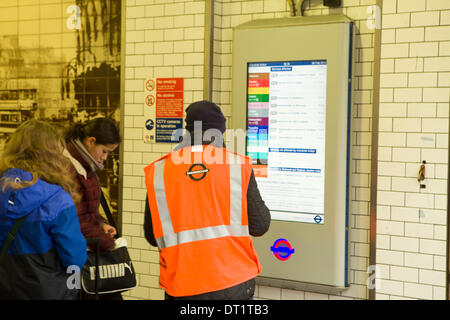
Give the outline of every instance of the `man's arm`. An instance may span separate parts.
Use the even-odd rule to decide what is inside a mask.
[[[250,235],[255,236],[261,236],[267,232],[269,228],[271,220],[270,212],[266,205],[261,197],[255,178],[254,174],[252,169],[251,177],[249,183],[247,194],[247,203],[248,213],[249,229]]]
[[[151,245],[156,247],[157,245],[154,235],[153,230],[151,216],[150,208],[149,207],[148,198],[146,197],[145,211],[144,218],[144,233],[145,237],[147,240]]]

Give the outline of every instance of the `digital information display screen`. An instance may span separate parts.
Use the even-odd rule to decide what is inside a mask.
[[[313,61],[248,62],[247,119],[247,155],[253,159],[254,171],[261,195],[272,214],[272,219],[319,224],[324,224],[325,141],[327,60],[315,60]]]

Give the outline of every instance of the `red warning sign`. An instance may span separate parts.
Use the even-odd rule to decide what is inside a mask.
[[[169,118],[183,118],[183,92],[160,92],[158,91],[156,95],[157,98],[156,103],[156,117]]]
[[[183,91],[184,89],[184,83],[183,78],[157,78],[156,81],[156,88],[158,92],[167,91]]]
[[[154,80],[151,79],[147,81],[145,85],[146,90],[149,91],[153,91],[155,88],[155,84]]]
[[[145,90],[144,118],[154,121],[155,129],[153,134],[147,132],[144,136],[145,143],[170,143],[179,142],[179,137],[174,135],[174,131],[182,128],[183,120],[184,98],[184,78],[151,78],[145,80],[144,84]],[[145,131],[149,130],[150,121],[147,121]]]
[[[183,95],[184,83],[183,78],[156,78],[156,118],[183,118],[183,113],[184,93]]]
[[[155,97],[152,95],[147,95],[145,99],[145,101],[146,105],[150,107],[154,105],[155,103]]]

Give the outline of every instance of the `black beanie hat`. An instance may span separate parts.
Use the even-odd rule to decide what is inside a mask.
[[[225,124],[226,120],[220,108],[215,103],[205,100],[191,103],[186,109],[186,116],[185,120],[186,124],[186,128],[189,132],[194,130],[194,121],[202,121],[202,131],[204,131],[213,128],[217,129],[224,133],[226,128]]]

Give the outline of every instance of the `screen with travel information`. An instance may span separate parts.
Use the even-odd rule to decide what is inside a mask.
[[[247,155],[253,159],[254,170],[258,186],[262,197],[272,214],[272,219],[320,224],[324,224],[325,135],[327,60],[315,60],[313,61],[288,61],[248,63],[247,118]]]

